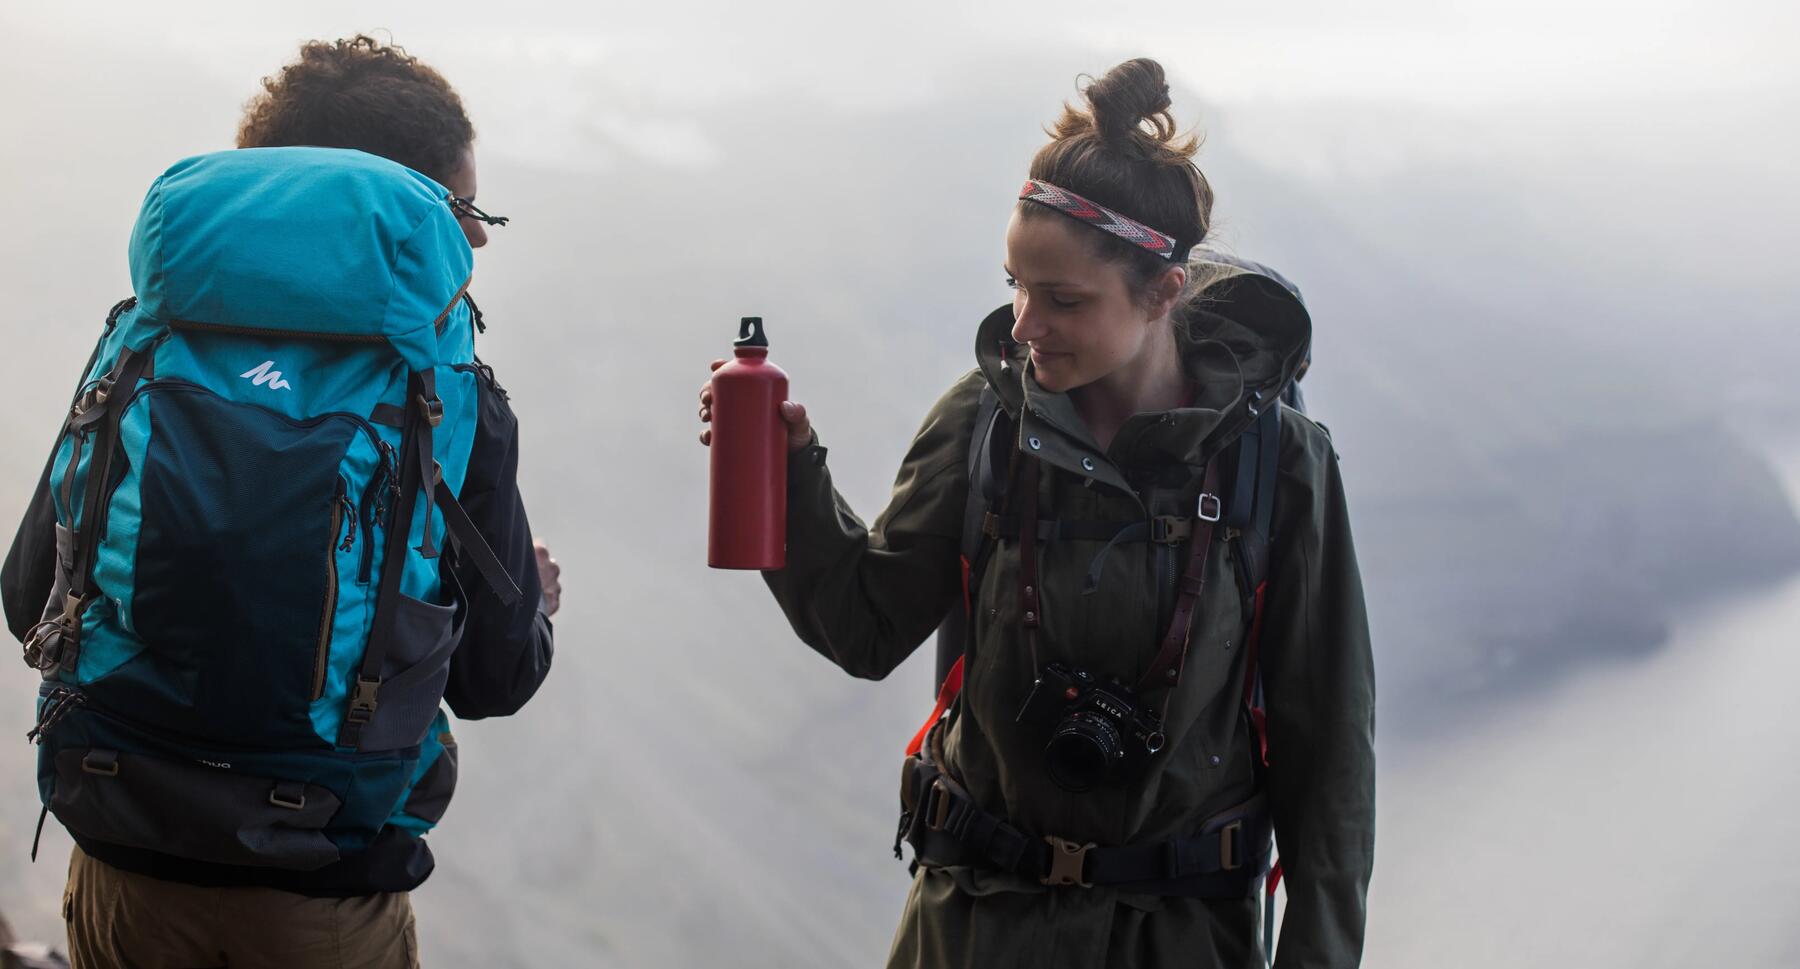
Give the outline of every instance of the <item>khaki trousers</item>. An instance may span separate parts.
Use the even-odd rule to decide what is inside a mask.
[[[381,894],[341,899],[309,897],[265,888],[206,888],[158,880],[108,866],[74,848],[63,906],[72,969],[327,969],[416,969],[419,965],[413,914],[407,893]]]

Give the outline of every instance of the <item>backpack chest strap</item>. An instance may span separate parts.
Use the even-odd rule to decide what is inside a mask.
[[[1196,518],[1164,515],[1145,520],[1111,521],[1069,519],[1038,519],[1036,535],[1038,541],[1049,542],[1060,540],[1097,541],[1111,544],[1128,543],[1150,543],[1177,546],[1185,543],[1192,534]],[[990,540],[1016,541],[1021,533],[1019,516],[998,514],[990,511],[983,516],[982,533]]]

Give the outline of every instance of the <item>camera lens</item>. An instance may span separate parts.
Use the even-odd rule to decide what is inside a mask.
[[[1123,741],[1117,727],[1106,718],[1090,711],[1079,711],[1068,716],[1060,723],[1050,739],[1045,751],[1047,771],[1052,781],[1062,788],[1074,792],[1084,792],[1099,786],[1113,766],[1123,755]]]

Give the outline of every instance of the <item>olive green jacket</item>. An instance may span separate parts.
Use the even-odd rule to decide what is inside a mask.
[[[978,368],[956,382],[929,412],[898,473],[890,505],[868,529],[835,491],[817,440],[790,460],[788,568],[764,576],[800,638],[854,676],[879,679],[901,664],[961,602],[960,540],[968,487],[967,456],[981,388],[992,385],[1027,448],[1041,460],[1040,516],[1108,521],[1194,513],[1205,463],[1254,421],[1253,403],[1273,401],[1306,353],[1311,323],[1297,299],[1265,276],[1242,271],[1213,283],[1180,348],[1198,391],[1191,407],[1132,416],[1104,452],[1096,446],[1069,397],[1039,388],[1022,354],[1002,359],[1011,308],[995,311],[979,327]],[[1267,786],[1287,895],[1277,969],[1356,966],[1360,958],[1374,836],[1373,667],[1361,586],[1335,454],[1324,429],[1292,410],[1283,415],[1274,529],[1260,658],[1268,720]],[[1247,799],[1255,791],[1254,740],[1244,708],[1246,610],[1223,529],[1209,551],[1208,576],[1180,682],[1143,696],[1164,710],[1167,744],[1140,779],[1078,795],[1052,785],[1041,766],[1045,738],[1014,722],[1035,678],[1020,622],[1018,544],[999,542],[973,590],[971,645],[963,690],[942,733],[944,766],[984,807],[1027,832],[1108,846],[1161,841],[1194,834],[1203,820]],[[920,868],[889,957],[893,967],[1260,966],[1259,898],[1209,900],[1133,895],[1106,888],[1050,887],[993,870]],[[1158,651],[1187,551],[1146,543],[1113,546],[1103,560],[1098,591],[1080,592],[1104,542],[1060,539],[1041,545],[1041,657],[1135,683]]]

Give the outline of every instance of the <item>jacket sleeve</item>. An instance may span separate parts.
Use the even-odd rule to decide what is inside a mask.
[[[1291,411],[1284,413],[1284,435],[1261,659],[1268,724],[1268,785],[1287,898],[1275,969],[1348,969],[1359,964],[1364,936],[1367,885],[1372,871],[1375,832],[1374,669],[1365,606],[1339,469],[1329,438],[1320,426]]]
[[[471,564],[458,561],[452,566],[465,593],[466,611],[463,638],[452,657],[445,697],[455,715],[466,720],[516,713],[533,695],[548,674],[553,655],[553,630],[543,605],[534,545],[516,478],[518,462],[518,424],[502,390],[484,372],[478,380],[479,408],[478,424],[461,499],[464,508],[522,594],[514,606],[505,605]]]
[[[793,628],[804,642],[854,676],[880,680],[898,666],[938,626],[959,595],[961,530],[967,486],[966,459],[982,377],[971,372],[940,399],[922,425],[900,467],[889,504],[869,529],[834,489],[819,440],[790,456],[788,495],[788,567],[762,574]]]

